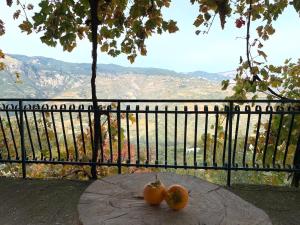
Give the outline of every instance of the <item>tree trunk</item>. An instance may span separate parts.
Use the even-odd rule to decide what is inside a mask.
[[[93,179],[97,179],[96,163],[97,163],[99,145],[100,125],[100,115],[97,100],[96,89],[95,80],[96,82],[97,66],[97,48],[98,44],[97,40],[98,24],[97,12],[98,4],[98,0],[89,0],[90,6],[91,21],[92,41],[92,71],[91,84],[92,96],[94,115],[94,146],[92,156],[92,162],[94,163],[91,168],[91,172],[92,176]]]
[[[296,150],[293,163],[295,168],[300,168],[300,134],[298,138]],[[293,175],[293,177],[291,185],[294,187],[299,187],[300,176],[300,172],[294,172]]]

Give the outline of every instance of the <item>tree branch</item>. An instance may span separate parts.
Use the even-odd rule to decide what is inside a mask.
[[[98,28],[99,24],[98,17],[98,6],[99,0],[89,0],[90,8],[91,23],[92,39],[92,60],[93,58],[92,67],[91,87],[92,91],[92,97],[94,112],[94,144],[94,149],[92,155],[92,162],[96,163],[98,156],[99,142],[100,126],[100,116],[97,99],[96,90],[96,84],[95,84],[97,72],[97,56],[98,38],[97,40],[98,32]],[[96,164],[92,164],[91,170],[92,178],[95,179],[97,178]]]
[[[250,58],[250,42],[249,44],[250,36],[250,28],[252,12],[252,0],[250,0],[249,4],[248,13],[247,27],[246,44],[246,51],[248,67],[249,67],[251,75],[253,75],[253,82],[257,81],[255,80],[262,82],[262,79],[257,75],[259,74],[253,74],[253,69]],[[268,90],[271,94],[280,99],[289,99],[277,93],[269,87],[268,86]]]
[[[17,0],[17,5],[18,3],[21,7],[23,12],[27,22],[28,21],[29,21],[26,11],[26,7],[25,4],[21,4],[23,3],[19,0]]]

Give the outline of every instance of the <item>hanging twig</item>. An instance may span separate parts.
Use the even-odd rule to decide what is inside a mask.
[[[209,27],[208,27],[207,31],[204,32],[207,34],[208,34],[211,28],[215,18],[217,14],[215,13],[213,17],[211,22],[210,23]]]
[[[24,14],[24,16],[27,22],[28,21],[29,21],[26,11],[26,7],[25,4],[24,4],[19,0],[17,0],[17,4],[20,5],[22,10]]]

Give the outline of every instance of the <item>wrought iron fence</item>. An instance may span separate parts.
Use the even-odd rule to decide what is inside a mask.
[[[23,177],[26,177],[26,164],[41,163],[50,164],[112,166],[117,167],[120,174],[123,167],[142,167],[227,170],[227,184],[230,185],[231,171],[244,170],[287,172],[300,172],[300,101],[258,100],[254,101],[214,100],[124,100],[116,99],[98,100],[99,108],[94,110],[91,99],[0,99],[0,163],[18,163],[22,164]],[[95,137],[93,132],[94,116],[95,111],[99,111],[100,121],[100,135]],[[100,144],[96,160],[92,160],[95,138],[99,139]]]

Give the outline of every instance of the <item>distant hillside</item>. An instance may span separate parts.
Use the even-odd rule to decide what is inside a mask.
[[[97,94],[99,98],[184,98],[188,99],[205,98],[222,98],[230,93],[221,91],[220,84],[220,80],[226,79],[226,76],[216,73],[210,73],[199,71],[186,74],[164,69],[154,68],[124,67],[112,64],[99,64],[98,68],[97,85]],[[55,98],[59,97],[70,98],[91,98],[90,81],[90,75],[91,73],[90,64],[84,63],[70,63],[43,57],[30,57],[22,55],[10,55],[3,59],[8,68],[0,73],[0,93],[2,98],[11,97],[36,98]],[[16,73],[19,73],[21,82],[16,83]]]
[[[219,73],[210,73],[203,71],[193,71],[195,72],[190,72],[185,75],[190,76],[192,76],[201,78],[206,79],[210,81],[221,82],[223,80],[228,79],[232,79],[234,77],[235,71],[231,71]]]
[[[87,63],[73,63],[65,62],[49,58],[43,57],[30,57],[22,55],[16,55],[12,54],[11,57],[20,61],[29,66],[33,66],[39,70],[47,70],[58,71],[62,73],[69,74],[79,74],[83,75],[84,74],[88,75],[91,74],[91,65]],[[184,75],[171,70],[156,68],[151,68],[129,67],[125,67],[113,64],[98,64],[98,72],[101,73],[114,75],[131,74],[157,75],[174,75],[180,76]]]

